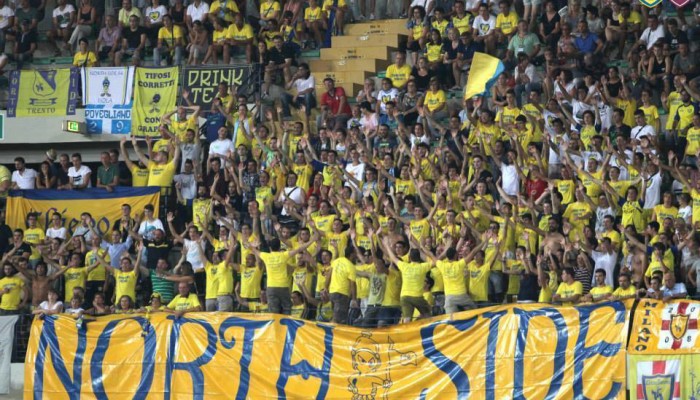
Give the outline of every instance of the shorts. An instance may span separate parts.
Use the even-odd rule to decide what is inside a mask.
[[[233,310],[233,299],[231,295],[220,295],[218,296],[217,297],[217,307],[218,311],[227,312],[232,312]]]
[[[462,311],[476,308],[476,305],[467,293],[463,294],[457,295],[445,295],[445,313],[450,314]]]
[[[333,308],[333,320],[335,323],[346,324],[348,323],[348,318],[350,303],[350,297],[346,295],[339,293],[331,293],[330,298]]]
[[[362,319],[362,327],[367,328],[376,328],[379,322],[382,308],[380,305],[368,305],[366,310]]]
[[[541,0],[523,0],[523,4],[526,6],[531,6],[529,5],[536,6],[537,6],[541,4]]]
[[[386,307],[382,306],[379,311],[379,316],[378,327],[381,327],[395,325],[400,322],[401,314],[401,307],[389,306]]]
[[[268,306],[269,312],[274,313],[287,315],[291,315],[292,304],[291,299],[291,295],[290,291],[288,287],[267,287]]]
[[[216,298],[212,299],[206,299],[205,302],[205,311],[210,312],[218,311],[217,310],[218,302]]]
[[[503,275],[502,271],[491,271],[489,277],[489,294],[501,294],[504,292],[503,283]]]
[[[416,308],[422,316],[431,314],[431,307],[425,298],[416,296],[400,296],[402,316],[404,318],[412,318]]]
[[[421,50],[421,48],[419,43],[417,40],[411,42],[406,46],[406,50],[416,52],[420,52]]]

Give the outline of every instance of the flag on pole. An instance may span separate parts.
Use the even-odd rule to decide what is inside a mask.
[[[488,91],[495,82],[497,78],[505,69],[505,67],[501,60],[497,58],[484,53],[475,52],[470,69],[464,96],[464,100],[478,95],[482,95]]]

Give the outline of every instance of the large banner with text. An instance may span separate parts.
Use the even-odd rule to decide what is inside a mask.
[[[628,386],[632,399],[643,400],[663,400],[700,399],[700,342],[698,338],[698,320],[700,316],[700,301],[680,300],[666,303],[661,301],[642,299],[636,306],[633,318],[633,325],[629,342]]]
[[[7,117],[33,117],[74,115],[77,103],[79,71],[76,67],[50,70],[17,70],[10,73],[9,92],[7,110]]]
[[[109,316],[77,325],[75,320],[65,316],[34,320],[25,363],[25,398],[75,399],[82,398],[114,399],[177,398],[212,399],[469,399],[551,399],[560,398],[623,399],[625,395],[626,319],[628,311],[622,302],[559,308],[535,304],[494,307],[378,330],[368,330],[307,321],[282,316],[223,313],[196,313],[178,317],[161,313],[147,315]]]
[[[217,97],[218,87],[219,83],[225,83],[228,89],[233,85],[238,86],[237,93],[249,96],[254,89],[254,82],[250,82],[253,65],[219,65],[206,67],[198,66],[188,66],[183,68],[183,89],[189,91],[190,95],[189,99],[192,104],[199,106],[206,110],[210,109],[212,101]]]
[[[132,136],[143,137],[149,136],[154,137],[160,136],[159,128],[162,116],[168,112],[173,111],[176,103],[179,74],[178,67],[169,67],[165,68],[136,68],[134,104],[132,111]]]
[[[143,187],[139,188],[123,187],[117,187],[111,192],[98,188],[86,189],[81,191],[51,190],[26,190],[10,191],[7,201],[7,223],[12,229],[26,227],[25,221],[27,214],[31,212],[38,213],[38,225],[45,230],[49,227],[52,215],[56,212],[62,215],[63,225],[71,235],[76,227],[81,223],[81,214],[88,211],[95,220],[98,232],[105,233],[112,230],[112,223],[119,220],[122,215],[121,208],[122,204],[130,204],[134,214],[140,213],[148,203],[157,208],[161,189],[157,187]]]
[[[89,134],[127,134],[131,132],[131,116],[134,73],[135,67],[99,67],[95,68],[82,68],[81,75],[83,104],[85,105],[85,120]]]

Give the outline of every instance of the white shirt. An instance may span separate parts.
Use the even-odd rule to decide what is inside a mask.
[[[305,196],[302,189],[296,185],[292,187],[285,187],[279,197],[279,201],[283,202],[288,199],[292,201],[298,205],[302,205],[304,201]],[[289,215],[288,211],[286,206],[284,206],[281,213],[283,215]]]
[[[47,301],[43,301],[38,307],[39,310],[52,311],[62,309],[63,306],[63,302],[59,301],[58,301],[51,307],[49,306],[49,302]]]
[[[4,7],[0,8],[0,29],[3,29],[9,26],[9,19],[15,15],[14,12],[9,6],[5,5]]]
[[[680,294],[684,294],[687,293],[687,290],[684,284],[685,283],[677,282],[673,288],[667,288],[665,285],[661,287],[661,290],[663,294],[663,297],[669,297]]]
[[[158,23],[162,23],[163,16],[168,13],[167,9],[164,5],[160,5],[156,7],[150,6],[146,8],[144,15],[145,19],[150,21],[151,24]]]
[[[607,253],[595,251],[592,251],[591,256],[595,262],[594,272],[597,269],[602,269],[606,271],[605,284],[609,286],[614,287],[613,273],[616,265],[617,257],[617,253],[613,252],[611,253]],[[594,275],[591,285],[594,287],[596,286],[595,277]]]
[[[181,157],[181,166],[180,170],[184,172],[185,164],[188,159],[192,161],[193,165],[197,166],[200,162],[201,146],[195,143],[180,143]]]
[[[661,202],[661,190],[662,178],[660,174],[656,173],[655,175],[651,176],[647,182],[645,195],[644,202],[644,209],[652,209]]]
[[[655,129],[650,125],[646,125],[642,126],[636,126],[631,129],[631,139],[636,140],[640,140],[638,139],[642,136],[652,136],[652,137],[656,135]]]
[[[390,101],[397,101],[399,93],[397,89],[392,87],[389,91],[381,90],[377,93],[377,97],[380,102],[380,107],[381,113],[386,113],[386,103]]]
[[[298,79],[294,81],[293,85],[296,89],[297,93],[299,93],[305,90],[310,89],[314,89],[315,87],[315,79],[313,75],[309,75],[309,77],[305,79],[301,78],[298,78]]]
[[[35,189],[36,180],[37,174],[35,170],[29,168],[25,168],[25,170],[21,173],[17,170],[13,171],[11,179],[13,183],[16,183],[19,188],[25,190],[31,189]]]
[[[206,2],[202,1],[201,2],[198,8],[194,3],[189,5],[187,8],[186,14],[190,17],[192,21],[203,21],[205,15],[209,13],[209,6]]]
[[[56,228],[52,227],[49,227],[46,231],[46,235],[44,235],[48,238],[58,238],[64,241],[67,236],[67,231],[65,227]]]
[[[364,178],[365,164],[361,162],[355,165],[351,162],[346,165],[346,171],[351,175],[358,181],[362,182]],[[346,186],[351,186],[357,187],[354,183],[348,179],[346,182]]]
[[[535,66],[532,64],[528,64],[528,66],[527,66],[522,74],[526,75],[529,79],[529,83],[539,83],[540,79],[539,75],[536,70]],[[520,75],[521,75],[519,66],[518,68],[516,66],[514,75],[516,80],[517,81]]]
[[[81,165],[79,170],[77,170],[72,166],[70,167],[67,174],[69,178],[73,178],[73,183],[75,186],[79,186],[83,184],[85,179],[87,179],[87,175],[91,173],[91,169],[85,165]],[[86,187],[91,187],[91,183],[89,180]]]
[[[490,15],[486,21],[481,15],[477,15],[473,23],[472,28],[478,32],[478,36],[484,36],[491,32],[491,31],[495,29],[496,22],[496,18]]]
[[[212,142],[209,149],[209,155],[218,154],[223,156],[227,156],[230,150],[231,152],[236,151],[232,141],[227,138],[223,139],[218,139]]]
[[[640,41],[646,44],[647,50],[651,50],[653,46],[659,39],[664,39],[665,35],[663,24],[659,24],[655,30],[653,30],[648,26],[642,33],[640,37]]]
[[[58,24],[60,28],[67,28],[70,22],[70,14],[75,12],[75,8],[70,4],[66,4],[64,8],[61,11],[60,7],[56,7],[53,11],[52,16],[57,19]]]
[[[188,239],[184,239],[184,247],[187,251],[186,256],[186,260],[191,264],[194,271],[196,272],[204,268],[204,264],[202,263],[201,256],[202,248],[199,243]]]
[[[517,196],[519,189],[519,179],[515,165],[508,165],[504,163],[501,167],[502,183],[502,187],[505,192],[510,196]]]
[[[186,200],[190,200],[195,198],[197,193],[197,184],[196,179],[194,174],[179,174],[174,176],[173,181],[181,184],[181,191],[182,197]]]
[[[142,221],[139,227],[138,234],[142,236],[148,240],[153,240],[153,232],[158,229],[165,231],[164,230],[163,225],[160,219],[155,218],[153,221],[146,220]]]

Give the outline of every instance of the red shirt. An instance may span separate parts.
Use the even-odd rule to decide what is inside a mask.
[[[340,104],[340,100],[346,96],[343,87],[335,87],[331,93],[327,92],[323,93],[321,97],[321,105],[324,105],[328,107],[334,115],[343,114],[351,114],[351,110],[346,98],[345,105],[342,110],[339,110]]]
[[[543,180],[538,179],[534,180],[528,178],[526,182],[526,195],[531,199],[535,200],[541,196],[544,192],[547,187],[547,182]]]

